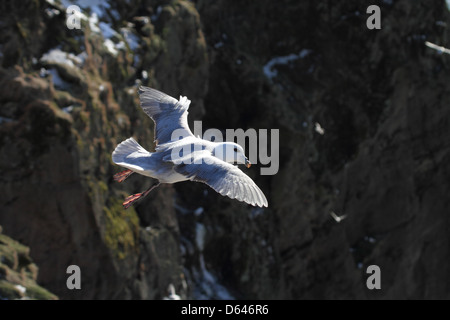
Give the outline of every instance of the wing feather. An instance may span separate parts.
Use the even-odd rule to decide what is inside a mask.
[[[245,174],[237,167],[212,156],[206,152],[202,151],[192,153],[194,161],[190,163],[185,163],[179,164],[174,167],[175,171],[188,177],[192,180],[204,183],[208,185],[220,194],[253,205],[261,207],[267,207],[268,203],[264,194],[251,178]],[[202,160],[200,164],[199,160],[200,156]]]
[[[191,101],[186,98],[188,97],[182,97],[178,100],[158,90],[147,87],[141,86],[138,91],[140,98],[140,104],[143,111],[155,122],[155,142],[158,144],[162,144],[176,140],[177,140],[181,137],[193,136],[187,121],[188,109]]]

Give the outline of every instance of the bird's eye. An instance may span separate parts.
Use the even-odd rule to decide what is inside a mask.
[[[237,152],[238,151],[237,147],[234,147],[234,152]]]

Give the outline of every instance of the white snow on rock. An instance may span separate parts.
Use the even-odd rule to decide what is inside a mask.
[[[84,62],[85,58],[85,54],[82,53],[78,55],[74,55],[73,53],[68,53],[63,51],[58,48],[54,48],[49,51],[42,56],[40,60],[41,62],[61,64],[66,65],[70,67],[77,67],[81,66]]]
[[[151,20],[152,22],[156,22],[158,19],[162,11],[162,6],[158,6],[155,13],[151,16]]]
[[[224,286],[221,285],[216,277],[212,273],[207,270],[204,259],[203,254],[200,254],[199,260],[200,266],[200,271],[194,269],[193,275],[195,282],[195,286],[193,294],[195,299],[202,300],[208,299],[231,300],[235,299]]]
[[[67,8],[68,7],[72,5],[76,5],[80,7],[80,9],[86,11],[88,8],[91,12],[91,14],[95,13],[98,17],[102,17],[106,14],[106,9],[109,9],[110,7],[109,3],[107,1],[97,0],[61,0],[62,5]]]
[[[317,121],[315,124],[315,131],[321,135],[324,135],[325,131],[322,127]]]
[[[175,288],[173,284],[169,284],[168,289],[168,295],[162,299],[165,300],[181,300],[181,298],[180,296],[176,294]]]
[[[14,286],[17,290],[23,294],[26,292],[26,288],[21,285],[18,284]]]
[[[271,80],[278,75],[278,72],[275,68],[276,65],[284,65],[288,64],[293,61],[304,58],[312,52],[311,50],[307,49],[303,49],[297,54],[291,54],[284,56],[277,57],[273,58],[266,63],[263,68],[263,71],[267,78]]]
[[[114,30],[108,23],[102,21],[100,22],[99,23],[99,27],[104,38],[106,39],[110,39],[113,37],[119,37],[119,33]]]
[[[73,110],[74,109],[73,105],[72,105],[62,108],[62,111],[68,114],[70,114]]]
[[[47,8],[46,7],[45,12],[49,18],[51,18],[60,14],[60,11],[56,9],[51,8]]]
[[[204,225],[200,223],[196,223],[196,242],[197,248],[201,251],[203,251],[204,247],[206,233],[206,229]]]
[[[214,48],[218,49],[224,46],[224,43],[221,41],[218,42],[214,44]]]
[[[117,56],[118,52],[114,43],[111,39],[105,39],[104,44],[104,45],[109,52],[114,56]]]
[[[90,30],[96,33],[101,33],[101,30],[98,25],[99,24],[99,20],[97,15],[98,14],[94,13],[88,18]]]
[[[139,46],[139,40],[138,36],[131,32],[131,30],[127,28],[121,28],[121,33],[128,44],[129,48],[133,51],[135,51]]]
[[[197,207],[199,208],[195,209],[194,214],[195,216],[199,216],[204,212],[204,208],[202,207]]]

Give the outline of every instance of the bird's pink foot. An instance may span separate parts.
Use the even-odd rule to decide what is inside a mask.
[[[125,209],[127,209],[131,206],[138,200],[143,196],[143,193],[136,193],[138,194],[134,194],[127,197],[123,203],[124,210]]]
[[[133,172],[132,170],[126,170],[115,174],[113,177],[114,180],[120,183],[121,182],[122,182],[130,176]]]
[[[151,191],[160,185],[160,182],[157,182],[144,192],[131,195],[127,197],[123,203],[124,210],[125,209],[127,209],[137,201],[142,198],[147,196]]]

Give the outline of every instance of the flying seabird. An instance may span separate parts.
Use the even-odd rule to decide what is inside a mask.
[[[114,180],[121,183],[134,172],[159,180],[144,192],[131,195],[124,200],[123,205],[126,210],[138,200],[146,196],[162,183],[174,183],[189,180],[203,182],[222,195],[245,202],[254,206],[267,207],[268,203],[264,194],[251,178],[245,174],[233,163],[244,164],[249,168],[251,164],[245,155],[242,147],[238,144],[231,142],[212,142],[194,136],[189,128],[187,120],[188,110],[191,101],[181,95],[179,100],[152,88],[141,86],[138,90],[141,108],[155,122],[155,152],[150,152],[146,150],[131,137],[118,145],[112,154],[112,162],[127,169],[114,175]]]

